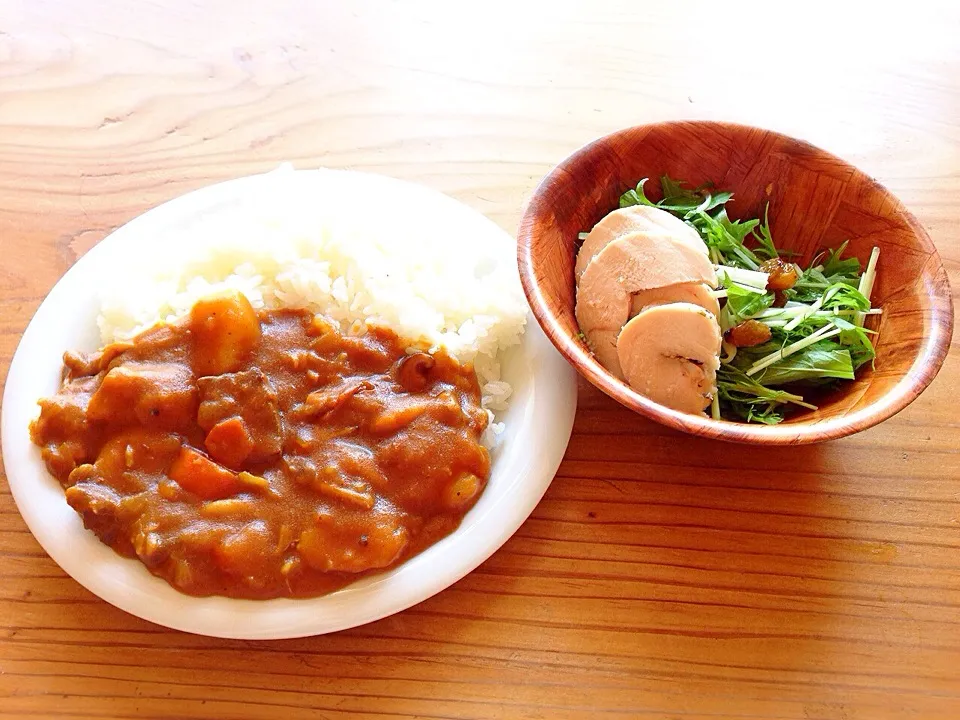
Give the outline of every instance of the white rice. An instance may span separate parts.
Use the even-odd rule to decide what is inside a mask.
[[[511,251],[488,247],[400,227],[356,217],[356,209],[328,206],[290,190],[196,226],[194,239],[179,238],[178,248],[191,248],[176,264],[104,291],[98,325],[103,343],[126,339],[161,321],[171,322],[185,315],[198,299],[230,288],[242,292],[256,308],[305,308],[337,320],[345,332],[362,332],[367,323],[384,324],[416,347],[444,348],[463,363],[473,363],[492,425],[485,440],[491,444],[504,427],[494,417],[505,409],[513,388],[500,377],[500,353],[520,341],[527,309]]]

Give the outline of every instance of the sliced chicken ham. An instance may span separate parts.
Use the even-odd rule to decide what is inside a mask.
[[[698,305],[680,302],[646,308],[624,326],[617,340],[618,359],[627,382],[638,392],[656,402],[682,412],[699,414],[709,405],[716,390],[716,372],[719,366],[721,335],[715,316]]]
[[[575,262],[575,277],[578,282],[589,264],[610,242],[629,233],[640,231],[662,232],[674,235],[681,242],[706,255],[708,251],[706,246],[696,231],[677,217],[664,210],[647,206],[634,206],[613,211],[598,222],[584,240]]]
[[[622,378],[616,346],[616,337],[629,319],[633,295],[642,291],[684,283],[704,283],[712,287],[716,285],[715,270],[707,257],[672,235],[643,231],[628,234],[613,241],[600,251],[587,267],[577,288],[576,316],[580,327],[600,362],[617,377]]]
[[[681,283],[642,291],[633,295],[631,303],[630,317],[633,317],[647,307],[678,302],[686,302],[701,306],[715,316],[719,316],[720,309],[719,302],[710,289],[702,283]]]

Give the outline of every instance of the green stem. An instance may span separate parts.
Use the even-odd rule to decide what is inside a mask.
[[[746,372],[747,376],[752,376],[761,370],[819,341],[839,334],[841,330],[830,325],[827,325],[809,336],[783,348],[759,360],[750,367]]]
[[[876,275],[876,268],[880,251],[879,247],[874,247],[871,252],[865,272],[861,277],[858,287],[858,291],[865,297],[872,302],[871,297]],[[862,327],[865,317],[865,313],[858,313],[855,322],[857,326]]]

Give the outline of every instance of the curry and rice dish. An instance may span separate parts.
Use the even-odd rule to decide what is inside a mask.
[[[457,242],[451,242],[450,229],[427,231],[412,222],[388,222],[390,203],[371,214],[365,198],[327,197],[302,175],[278,171],[270,189],[224,211],[200,214],[174,232],[164,227],[147,250],[136,244],[116,256],[116,271],[96,290],[98,342],[79,340],[86,353],[66,352],[59,385],[51,382],[30,430],[38,455],[89,532],[116,552],[121,563],[139,564],[186,595],[258,599],[318,596],[401,564],[458,530],[495,478],[491,469],[503,447],[512,387],[501,372],[508,348],[519,345],[528,313],[509,237],[498,243],[469,227],[457,228]]]
[[[442,350],[409,352],[409,343],[387,328],[372,326],[353,336],[321,315],[303,309],[255,309],[237,292],[198,300],[187,317],[173,323],[164,323],[88,355],[66,353],[63,384],[56,395],[41,401],[41,413],[30,429],[47,467],[65,489],[66,499],[98,537],[121,555],[138,558],[151,571],[184,593],[252,598],[317,595],[339,587],[363,574],[393,566],[452,532],[483,490],[490,472],[490,457],[481,440],[489,421],[475,371]]]
[[[385,223],[390,204],[371,214],[364,198],[327,197],[293,171],[278,171],[269,191],[222,212],[202,214],[174,233],[165,228],[146,251],[135,243],[97,291],[99,342],[79,341],[86,353],[67,351],[59,384],[50,383],[29,431],[39,457],[88,531],[131,564],[138,563],[185,595],[259,599],[318,596],[399,565],[455,532],[495,479],[491,470],[502,447],[512,386],[501,373],[507,350],[521,342],[527,310],[509,237],[499,244],[464,227],[454,243],[448,230],[429,232],[410,222]]]

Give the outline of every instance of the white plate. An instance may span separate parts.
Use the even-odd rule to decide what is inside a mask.
[[[576,403],[575,373],[543,335],[537,323],[529,318],[521,346],[512,349],[504,360],[504,377],[516,391],[504,419],[507,428],[494,454],[490,484],[456,532],[393,570],[319,598],[258,601],[189,597],[174,590],[164,581],[151,575],[138,561],[121,558],[84,528],[79,516],[66,504],[62,488],[45,470],[38,449],[29,441],[28,424],[37,413],[37,399],[57,392],[65,349],[94,350],[99,344],[95,321],[99,300],[95,291],[124,262],[149,262],[159,248],[175,247],[178,238],[189,236],[199,223],[215,223],[256,199],[276,181],[273,173],[229,181],[199,190],[155,208],[123,226],[86,254],[54,287],[25,331],[10,368],[3,400],[2,447],[8,481],[23,518],[41,545],[66,572],[96,595],[131,614],[171,628],[218,637],[254,639],[289,638],[336,631],[380,619],[418,603],[456,582],[493,554],[523,523],[544,494],[560,463],[571,432]],[[515,244],[511,238],[487,218],[446,196],[423,187],[385,177],[361,173],[323,170],[295,172],[296,183],[306,183],[322,197],[330,199],[389,198],[391,226],[415,225],[419,232],[445,232],[451,243],[482,240],[491,244],[503,262],[515,262]]]

